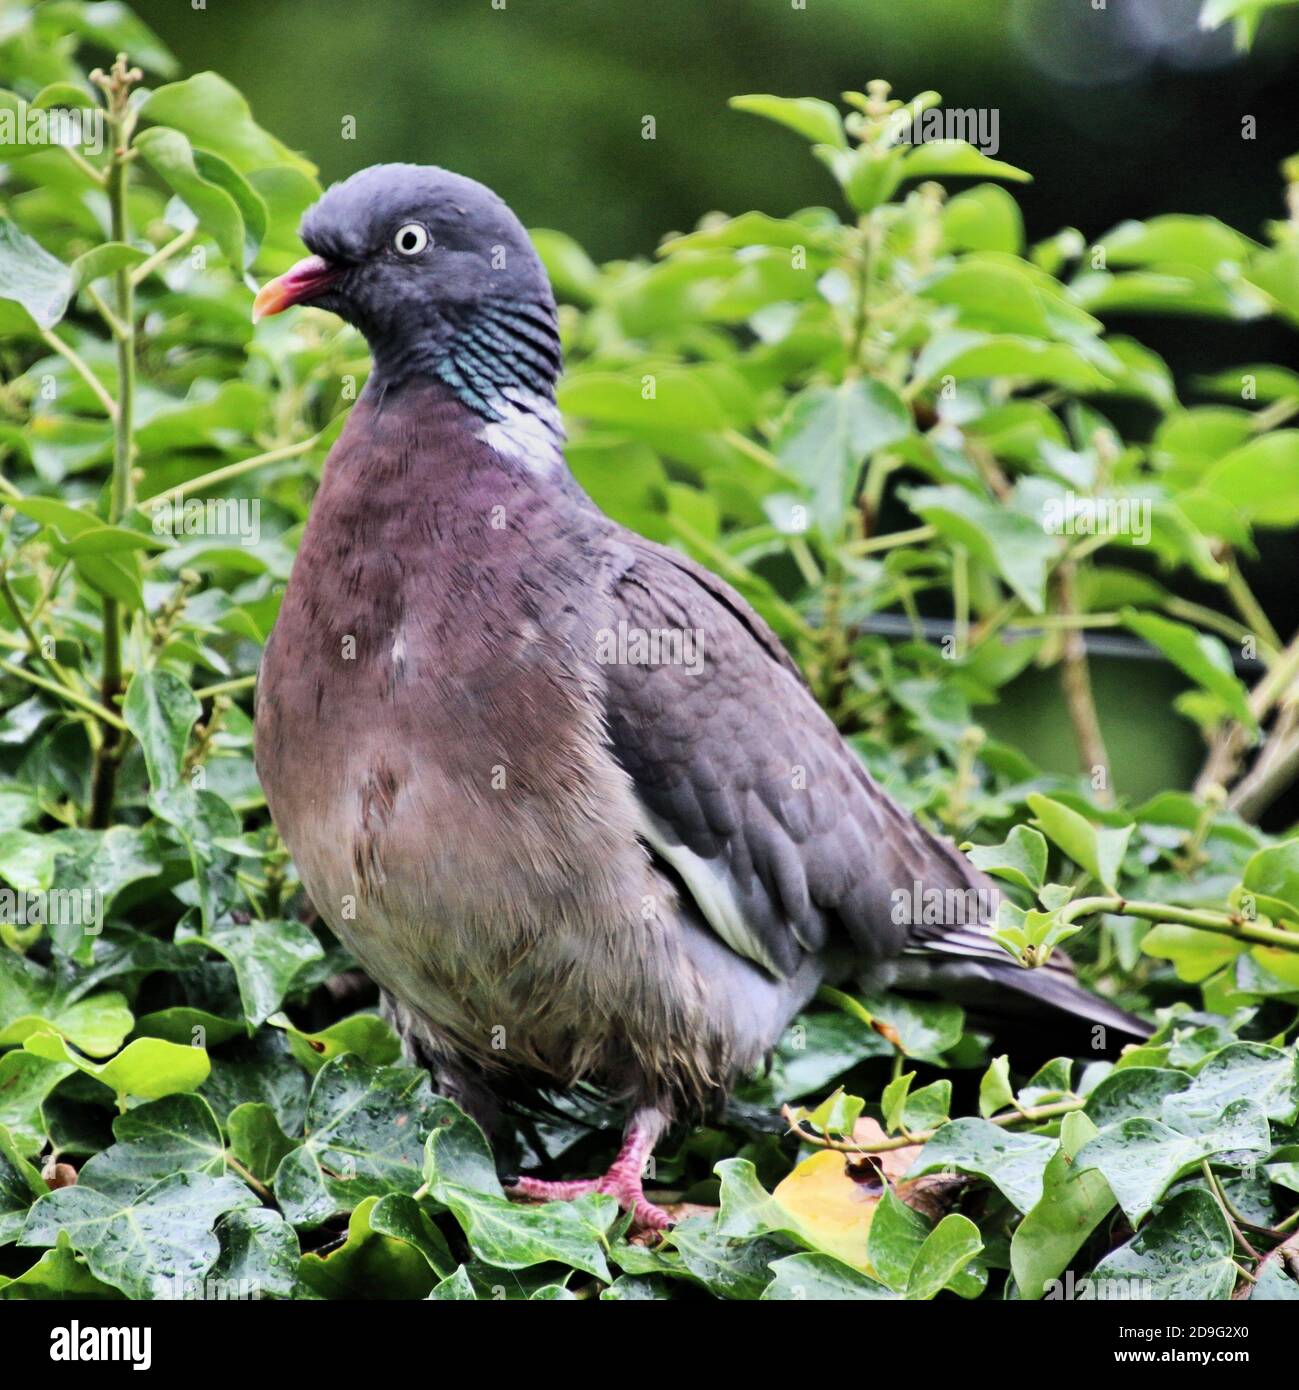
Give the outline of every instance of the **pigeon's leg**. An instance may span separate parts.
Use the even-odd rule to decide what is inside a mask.
[[[592,1192],[599,1192],[614,1196],[622,1210],[632,1212],[634,1226],[644,1230],[661,1230],[671,1224],[671,1219],[663,1209],[649,1202],[643,1194],[644,1168],[664,1127],[664,1117],[658,1109],[641,1109],[633,1113],[625,1129],[622,1147],[606,1174],[598,1179],[554,1182],[526,1177],[520,1178],[510,1190],[512,1194],[540,1200],[568,1200]]]

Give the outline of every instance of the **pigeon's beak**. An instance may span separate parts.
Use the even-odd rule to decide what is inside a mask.
[[[282,275],[266,283],[255,296],[251,317],[255,323],[265,317],[279,313],[293,305],[309,302],[337,280],[342,273],[342,269],[321,257],[312,255],[300,260]]]

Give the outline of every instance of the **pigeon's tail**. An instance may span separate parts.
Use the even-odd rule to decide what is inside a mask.
[[[1056,950],[1046,965],[1031,970],[1017,965],[979,931],[954,933],[949,955],[934,943],[924,950],[906,954],[896,965],[892,982],[894,988],[935,994],[963,1005],[976,1021],[1001,1037],[1008,1032],[1038,1040],[1045,1048],[1082,1055],[1089,1052],[1114,1055],[1131,1042],[1144,1040],[1152,1032],[1150,1025],[1078,983],[1069,959]]]

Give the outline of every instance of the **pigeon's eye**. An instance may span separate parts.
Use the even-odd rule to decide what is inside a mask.
[[[402,226],[397,232],[394,238],[394,245],[398,252],[407,256],[417,255],[428,245],[429,237],[425,227],[417,223],[410,223]]]

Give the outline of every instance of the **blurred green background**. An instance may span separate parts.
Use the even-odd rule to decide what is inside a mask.
[[[726,107],[728,96],[753,90],[836,99],[840,90],[886,76],[900,96],[935,87],[950,107],[994,107],[999,113],[1000,156],[1034,172],[1036,182],[1018,190],[1031,240],[1071,225],[1093,238],[1123,219],[1176,211],[1212,214],[1254,235],[1266,219],[1284,216],[1279,162],[1299,148],[1292,103],[1299,18],[1284,10],[1268,18],[1250,54],[1236,52],[1230,29],[1206,35],[1197,26],[1199,0],[813,0],[654,0],[462,0],[136,0],[135,9],[174,50],[186,71],[217,68],[247,94],[259,120],[318,164],[326,181],[379,161],[442,163],[497,188],[528,225],[561,227],[601,259],[651,253],[665,232],[689,228],[708,210],[785,212],[831,199],[833,186],[799,139]],[[1122,790],[1135,797],[1193,776],[1201,755],[1195,730],[1167,708],[1180,679],[1149,663],[1100,659],[1094,665],[1097,694]],[[1129,318],[1110,326],[1136,335],[1164,354],[1182,382],[1227,362],[1292,359],[1293,337],[1279,326]],[[1075,749],[1057,699],[1032,675],[1017,683],[1000,709],[979,711],[992,730],[1061,772],[1075,768]],[[1299,619],[1292,578],[1296,556],[1265,552],[1249,577],[1280,627],[1288,631]],[[655,119],[656,139],[642,139],[644,117]],[[1246,117],[1255,118],[1255,138],[1241,138]]]

